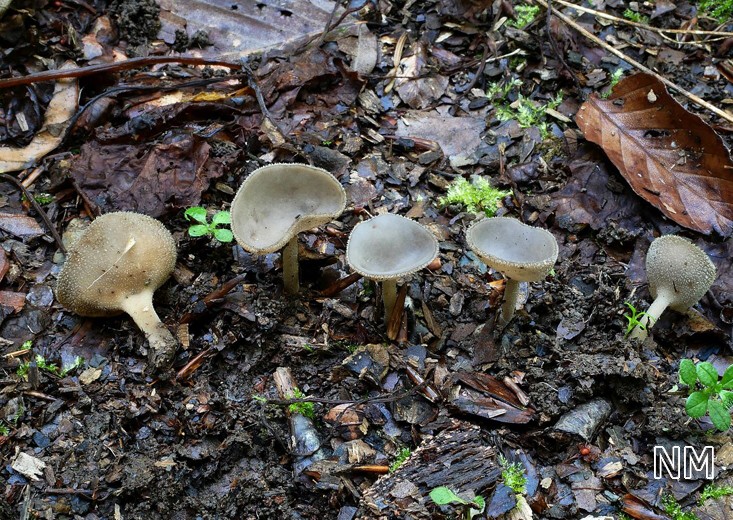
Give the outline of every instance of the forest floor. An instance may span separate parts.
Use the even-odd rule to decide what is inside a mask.
[[[0,163],[6,173],[0,180],[0,391],[1,519],[253,519],[454,518],[470,514],[471,505],[436,505],[428,493],[444,485],[473,505],[474,518],[603,519],[732,519],[733,499],[722,492],[702,501],[708,479],[654,478],[653,448],[714,446],[717,490],[733,484],[725,468],[733,463],[730,433],[717,431],[708,416],[692,420],[685,411],[686,388],[677,376],[682,358],[710,362],[721,376],[733,361],[733,248],[728,217],[733,206],[733,171],[703,189],[723,195],[720,207],[691,224],[679,221],[693,209],[666,206],[629,183],[601,147],[586,140],[575,119],[585,100],[607,96],[615,83],[636,73],[635,66],[584,37],[538,4],[469,0],[352,2],[335,11],[328,1],[263,3],[127,0],[110,2],[16,0],[0,19]],[[155,217],[173,234],[179,253],[174,275],[155,293],[155,309],[180,343],[171,370],[156,373],[147,366],[148,343],[129,317],[84,318],[62,308],[54,294],[64,255],[48,224],[68,240],[97,215],[131,210]],[[271,162],[308,163],[331,171],[347,191],[347,209],[333,222],[300,234],[301,291],[284,295],[279,254],[251,255],[234,242],[191,236],[184,210],[201,205],[212,215],[229,209],[236,190],[252,171]],[[722,110],[733,105],[733,25],[720,22],[685,1],[646,3],[607,1],[592,4],[615,20],[554,3],[554,9],[638,62]],[[352,274],[344,256],[350,231],[360,222],[383,213],[401,214],[425,226],[439,241],[438,259],[402,283],[403,306],[385,321],[377,284]],[[551,231],[560,246],[557,264],[544,280],[522,286],[517,314],[505,328],[496,324],[505,280],[468,248],[464,232],[473,222],[494,212]],[[697,306],[686,313],[666,311],[643,342],[628,338],[629,303],[641,312],[652,302],[644,269],[646,252],[654,238],[668,233],[687,237],[707,253],[717,268],[716,280]],[[79,98],[57,128],[44,122],[55,82],[27,82],[3,88],[2,79],[29,76],[70,62],[81,68],[102,63],[117,65],[78,77]],[[33,148],[35,134],[61,135],[55,149],[16,169],[4,166],[12,152]],[[685,110],[699,115],[729,144],[733,125],[672,91]],[[638,26],[717,31],[721,34],[660,33]],[[22,182],[47,219],[31,204],[10,177]],[[123,59],[149,57],[132,68],[119,66]],[[522,473],[527,482],[511,486],[511,471]],[[159,63],[165,57],[192,56],[195,60]]]

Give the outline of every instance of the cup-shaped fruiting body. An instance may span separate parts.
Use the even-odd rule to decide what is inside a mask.
[[[352,269],[366,278],[382,282],[382,290],[385,315],[385,320],[389,320],[395,304],[397,292],[397,280],[411,275],[430,264],[438,255],[438,242],[431,232],[419,223],[404,217],[392,214],[383,214],[357,224],[352,231],[347,244],[346,260]]]
[[[687,239],[672,234],[655,239],[650,245],[646,259],[646,269],[650,292],[655,299],[631,334],[631,338],[646,339],[648,332],[648,328],[652,327],[667,307],[679,312],[684,312],[698,302],[713,284],[716,274],[716,268],[706,253]]]
[[[338,180],[326,170],[308,165],[278,163],[259,168],[251,173],[238,190],[231,207],[231,228],[236,240],[245,250],[254,254],[272,253],[282,249],[283,274],[285,291],[291,294],[299,291],[298,250],[297,234],[301,232],[324,224],[338,217],[346,206],[346,193]]]
[[[502,217],[494,217],[481,220],[473,224],[466,233],[468,245],[487,265],[502,273],[507,278],[500,318],[502,324],[507,324],[513,316],[516,308],[520,282],[535,282],[544,279],[552,269],[558,257],[558,245],[554,236],[545,229],[529,226],[514,218]]]
[[[152,302],[153,293],[166,281],[174,269],[177,254],[174,240],[169,231],[157,220],[145,215],[129,212],[113,212],[97,218],[75,242],[59,275],[56,293],[59,301],[64,307],[81,316],[94,317],[105,317],[127,312],[145,334],[150,344],[150,363],[155,369],[166,368],[172,361],[178,344],[172,334],[159,319]]]

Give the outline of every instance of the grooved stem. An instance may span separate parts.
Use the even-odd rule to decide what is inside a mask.
[[[178,344],[172,334],[161,321],[153,306],[152,300],[153,292],[148,290],[137,294],[126,297],[122,303],[122,309],[130,316],[145,335],[150,345],[149,358],[150,365],[156,369],[167,368],[172,363]]]
[[[501,309],[500,321],[502,325],[508,324],[514,316],[519,292],[519,288],[520,282],[507,278],[506,280],[503,303]]]
[[[394,279],[390,280],[386,280],[382,282],[382,294],[385,314],[384,317],[385,323],[388,323],[392,314],[395,304],[397,296],[397,281]]]
[[[670,298],[667,297],[666,291],[659,290],[657,294],[657,297],[648,309],[645,314],[631,333],[629,337],[633,339],[638,339],[642,341],[648,336],[649,329],[653,326],[664,311],[670,305]]]
[[[299,275],[298,252],[298,245],[297,234],[286,244],[282,251],[283,278],[284,284],[284,289],[287,294],[297,294],[299,291]]]

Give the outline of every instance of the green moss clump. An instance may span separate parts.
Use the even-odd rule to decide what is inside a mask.
[[[444,207],[453,204],[459,204],[465,207],[467,211],[475,213],[484,212],[488,218],[495,214],[501,200],[506,196],[510,195],[510,192],[498,189],[494,187],[485,179],[481,177],[474,177],[472,183],[463,178],[456,179],[449,187],[446,196],[439,198],[440,205]]]

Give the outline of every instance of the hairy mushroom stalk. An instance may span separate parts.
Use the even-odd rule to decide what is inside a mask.
[[[285,292],[291,294],[299,292],[298,233],[324,224],[338,217],[346,206],[346,195],[344,189],[335,177],[323,169],[301,164],[284,164],[278,163],[259,168],[250,174],[238,190],[231,207],[231,228],[237,242],[248,252],[260,255],[282,250],[283,280]]]
[[[397,293],[397,280],[411,275],[431,263],[438,254],[438,241],[429,230],[418,223],[407,218],[392,214],[383,214],[358,224],[352,231],[347,245],[346,260],[353,270],[365,277],[382,283],[382,294],[385,316],[385,321],[389,321],[394,309]]]
[[[75,242],[59,275],[56,293],[59,301],[64,307],[81,316],[94,317],[113,316],[124,312],[128,314],[145,334],[150,344],[150,364],[157,369],[165,368],[172,362],[177,346],[176,340],[160,319],[153,306],[153,294],[168,278],[174,269],[176,258],[176,247],[172,236],[160,222],[145,215],[129,212],[113,212],[97,218]]]
[[[507,325],[514,315],[518,298],[520,282],[536,282],[546,277],[552,269],[558,257],[558,244],[553,235],[546,230],[527,225],[514,218],[494,217],[481,220],[473,224],[466,233],[468,245],[481,259],[484,263],[503,274],[507,278],[500,318],[500,324]]]
[[[649,328],[653,326],[667,307],[679,312],[684,312],[698,302],[709,289],[715,280],[716,268],[706,253],[685,238],[668,234],[655,239],[650,245],[646,259],[646,269],[650,292],[655,299],[629,337],[642,340],[647,337]]]

